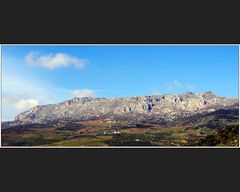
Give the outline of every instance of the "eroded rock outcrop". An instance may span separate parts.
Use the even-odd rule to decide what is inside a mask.
[[[116,119],[120,118],[125,119],[131,118],[142,119],[151,117],[160,118],[167,120],[172,120],[179,117],[186,116],[190,116],[199,113],[214,111],[222,108],[234,106],[238,107],[238,99],[234,98],[229,98],[217,96],[211,92],[207,92],[195,94],[191,92],[188,92],[183,94],[175,95],[168,94],[151,96],[144,96],[120,98],[112,98],[108,99],[104,98],[93,98],[91,97],[77,98],[56,104],[38,106],[31,109],[16,116],[14,120],[24,123],[43,123],[49,121],[57,121],[62,120],[77,121],[97,118],[102,119],[106,118],[111,119]]]

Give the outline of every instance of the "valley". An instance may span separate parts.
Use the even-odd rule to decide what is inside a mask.
[[[101,146],[105,147],[112,146],[191,146],[238,146],[239,113],[237,108],[232,109],[222,109],[205,114],[200,114],[189,117],[182,118],[169,122],[146,120],[140,122],[102,119],[85,120],[76,122],[55,123],[42,125],[36,125],[35,128],[33,124],[17,125],[10,128],[2,129],[2,146],[55,146],[53,147],[62,146]]]

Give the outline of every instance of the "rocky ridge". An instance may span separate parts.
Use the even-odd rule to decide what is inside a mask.
[[[41,123],[56,121],[77,121],[95,119],[114,119],[140,121],[146,119],[152,118],[156,120],[171,121],[177,118],[190,116],[199,113],[205,113],[215,111],[219,109],[230,107],[238,107],[238,98],[229,98],[218,96],[209,91],[207,92],[195,94],[191,92],[175,95],[168,94],[148,96],[131,97],[121,98],[96,98],[90,97],[76,98],[62,102],[57,104],[53,104],[37,106],[16,116],[15,118],[15,122],[21,122],[22,124]]]

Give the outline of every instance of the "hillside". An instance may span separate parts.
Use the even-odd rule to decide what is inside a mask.
[[[37,123],[44,124],[56,121],[71,121],[71,122],[83,120],[103,119],[118,120],[141,121],[150,118],[161,121],[161,120],[170,121],[175,119],[194,115],[200,113],[205,113],[228,107],[238,107],[238,99],[228,98],[218,96],[210,92],[195,94],[191,92],[188,92],[183,94],[175,95],[166,94],[162,95],[119,98],[112,98],[108,99],[104,98],[94,98],[90,97],[80,98],[76,98],[56,104],[38,106],[20,114],[15,117],[15,122],[19,122],[22,124],[28,124]]]
[[[50,105],[38,106],[16,116],[15,121],[2,123],[2,146],[238,146],[239,140],[238,136],[239,128],[239,106],[238,99],[233,99],[217,96],[210,92],[206,92],[201,94],[188,93],[178,95],[165,95],[123,98],[108,99],[100,98],[77,98],[57,104]]]

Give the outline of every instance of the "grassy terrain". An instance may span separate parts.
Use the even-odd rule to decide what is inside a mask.
[[[56,142],[49,145],[51,146],[106,146],[108,145],[104,142],[112,138],[111,136],[98,136],[96,137],[82,137],[64,140],[65,141]]]

